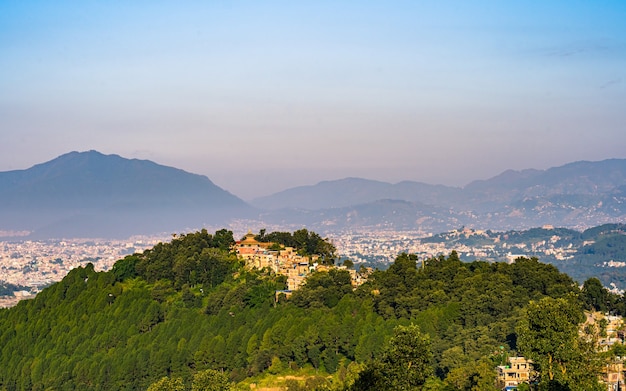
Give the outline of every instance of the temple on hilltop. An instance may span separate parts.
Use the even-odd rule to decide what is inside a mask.
[[[287,276],[287,290],[290,291],[296,290],[304,281],[307,275],[316,269],[316,265],[317,256],[310,257],[305,257],[298,255],[292,247],[286,247],[280,250],[268,250],[275,244],[270,242],[260,242],[255,239],[255,236],[250,230],[242,240],[236,242],[235,246],[235,250],[238,256],[245,260],[247,266],[259,269],[269,268],[276,273]]]
[[[242,240],[236,242],[235,247],[236,253],[246,260],[255,256],[255,255],[262,254],[267,251],[267,249],[273,244],[268,242],[266,243],[257,241],[254,234],[249,230]]]
[[[275,248],[274,243],[268,242],[260,242],[255,239],[255,235],[249,230],[242,240],[235,242],[234,249],[236,254],[246,262],[246,266],[259,269],[268,268],[277,274],[281,274],[287,276],[287,291],[297,290],[311,272],[316,271],[328,271],[332,266],[319,265],[317,262],[319,256],[315,255],[305,257],[298,254],[294,248],[290,247],[286,247],[279,250],[270,250],[270,248]],[[353,285],[357,286],[363,283],[365,279],[357,274],[355,270],[348,270],[352,278]]]

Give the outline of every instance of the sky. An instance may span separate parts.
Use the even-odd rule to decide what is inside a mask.
[[[0,171],[25,169],[71,151],[96,150],[129,158],[147,159],[209,177],[215,184],[247,200],[293,187],[348,177],[359,177],[395,183],[404,180],[459,186],[496,175],[508,169],[545,169],[575,161],[626,158],[626,1],[616,1],[344,1],[18,1],[0,0]]]

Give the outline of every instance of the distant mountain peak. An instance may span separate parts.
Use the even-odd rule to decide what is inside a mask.
[[[6,224],[14,223],[30,230],[41,232],[45,227],[58,225],[61,220],[81,220],[86,234],[89,230],[98,231],[108,220],[111,230],[124,231],[134,226],[155,229],[168,226],[171,221],[173,227],[199,227],[206,223],[220,224],[227,217],[234,217],[251,210],[247,204],[237,197],[217,186],[205,176],[191,173],[176,168],[160,165],[149,160],[127,159],[117,155],[106,155],[94,150],[83,152],[73,151],[25,170],[0,173],[0,204],[8,207],[0,211],[0,223]],[[89,228],[84,221],[87,216],[92,222]]]

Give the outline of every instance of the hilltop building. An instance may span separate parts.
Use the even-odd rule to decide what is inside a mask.
[[[266,243],[260,242],[255,239],[255,235],[249,231],[242,240],[236,242],[235,249],[238,255],[247,260],[261,254],[265,253],[272,243]]]
[[[356,287],[364,282],[365,278],[357,273],[353,270],[340,267],[321,265],[317,263],[319,258],[317,255],[307,256],[301,256],[291,247],[287,247],[279,249],[274,243],[257,241],[254,234],[249,231],[242,240],[235,242],[234,249],[237,255],[245,261],[247,266],[259,269],[268,268],[277,274],[281,274],[287,276],[287,291],[293,291],[298,289],[310,273],[314,271],[326,271],[332,268],[347,269],[352,278],[352,284]]]

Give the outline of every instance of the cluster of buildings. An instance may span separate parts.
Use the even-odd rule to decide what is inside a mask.
[[[365,281],[365,277],[361,274],[352,269],[348,269],[344,266],[333,266],[323,265],[318,263],[319,257],[315,255],[309,256],[301,256],[291,247],[287,247],[278,249],[273,243],[256,241],[254,233],[248,232],[242,240],[236,242],[234,249],[238,256],[246,261],[247,266],[259,269],[268,268],[277,274],[285,275],[287,278],[287,292],[297,290],[311,272],[316,271],[326,271],[333,268],[345,269],[350,273],[353,285],[357,286],[361,284]]]
[[[416,231],[373,231],[369,232],[348,230],[333,234],[334,242],[340,256],[350,258],[354,263],[385,264],[391,263],[397,255],[403,252],[416,254],[421,260],[448,254],[453,250],[457,251],[462,260],[469,261],[478,259],[486,261],[510,262],[521,256],[538,256],[544,261],[548,260],[563,261],[571,259],[579,248],[571,243],[563,243],[562,238],[555,234],[542,240],[518,242],[509,240],[504,234],[481,230],[463,228],[435,235],[426,232]],[[608,267],[623,267],[624,265],[615,262],[604,265]],[[548,230],[551,226],[545,226],[541,228]]]

